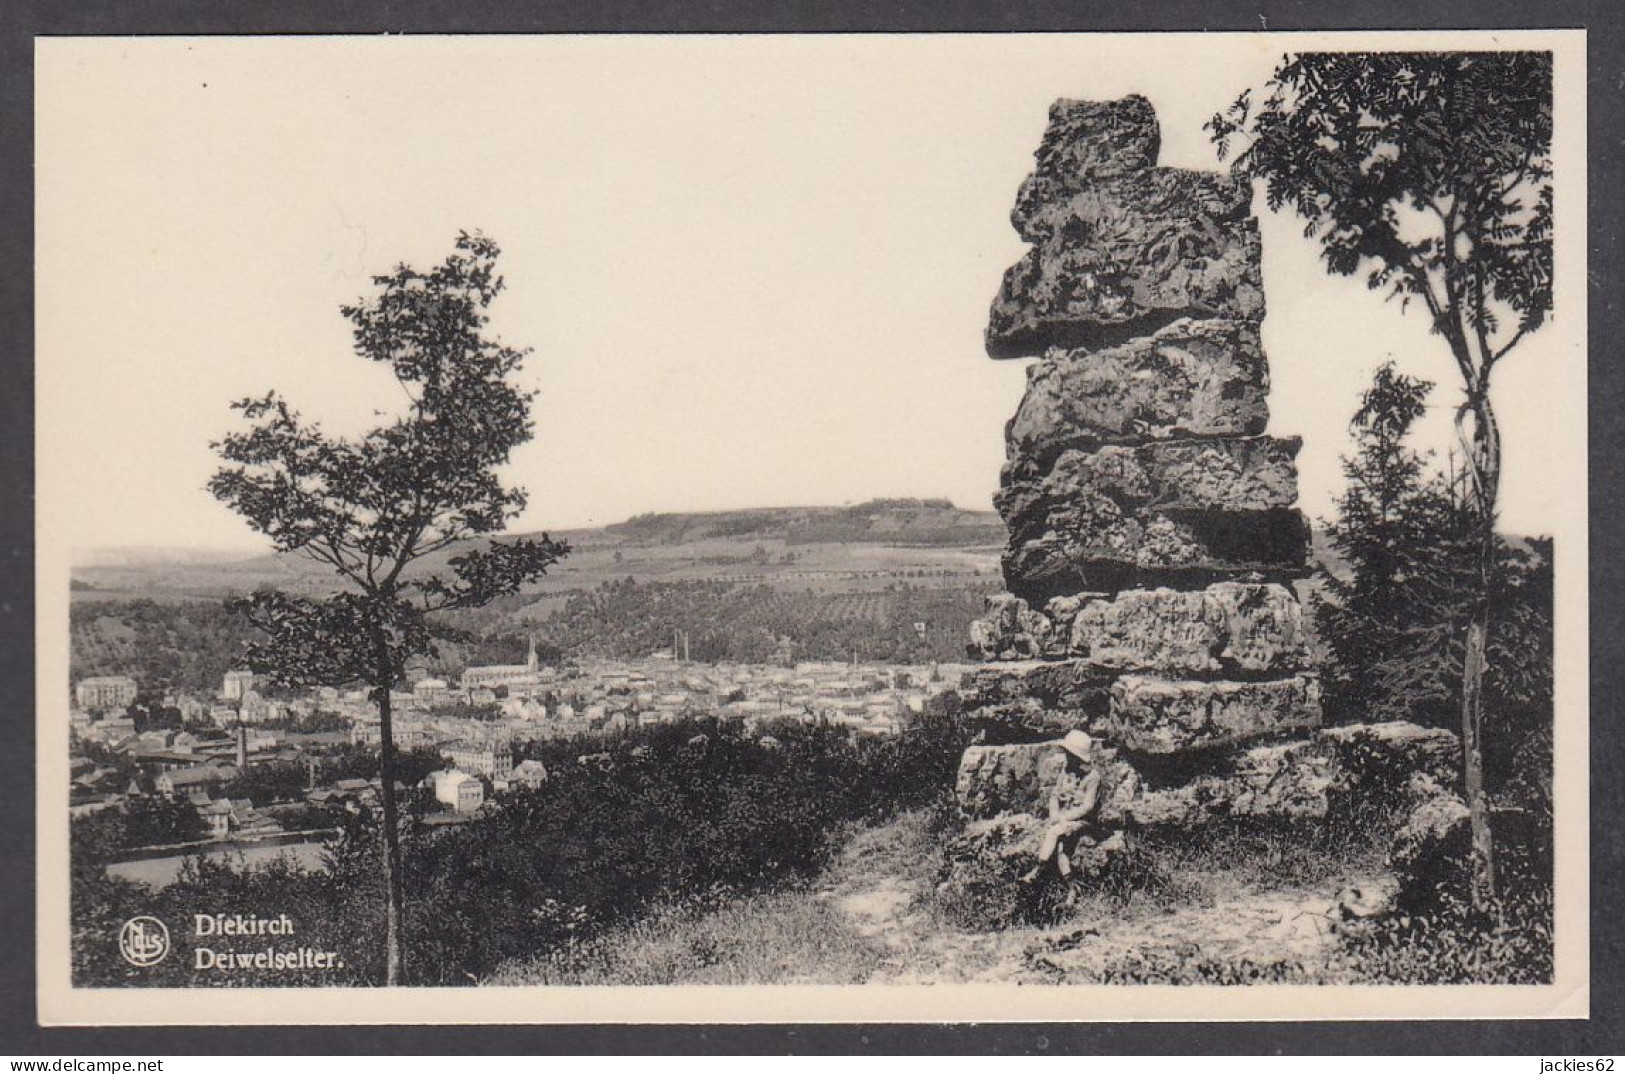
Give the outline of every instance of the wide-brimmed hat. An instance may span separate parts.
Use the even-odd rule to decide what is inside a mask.
[[[1061,741],[1062,747],[1073,756],[1081,760],[1087,760],[1095,751],[1095,740],[1088,734],[1081,730],[1071,730]]]

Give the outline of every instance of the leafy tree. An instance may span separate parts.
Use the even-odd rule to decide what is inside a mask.
[[[1424,305],[1432,332],[1443,338],[1465,389],[1455,417],[1470,477],[1477,579],[1476,604],[1465,628],[1461,700],[1465,795],[1471,813],[1474,904],[1485,908],[1495,895],[1493,847],[1483,786],[1483,688],[1496,548],[1494,529],[1501,469],[1501,437],[1490,397],[1493,370],[1522,340],[1543,325],[1552,308],[1551,55],[1537,52],[1363,53],[1290,54],[1278,65],[1257,108],[1250,90],[1207,125],[1223,155],[1237,138],[1236,175],[1263,180],[1270,210],[1291,209],[1306,221],[1306,234],[1319,241],[1327,271],[1339,276],[1365,272],[1369,287]]]
[[[288,761],[265,761],[246,766],[220,789],[220,796],[227,798],[247,798],[257,806],[302,799],[306,791],[309,773],[305,765]]]
[[[501,706],[494,703],[477,704],[464,701],[455,701],[433,706],[429,709],[427,715],[432,719],[469,720],[485,722],[493,722],[502,719],[503,715]]]
[[[324,710],[317,710],[303,714],[285,715],[279,718],[262,720],[259,725],[262,729],[280,731],[295,734],[316,734],[348,731],[351,722],[340,713]]]
[[[284,552],[299,554],[330,567],[339,580],[339,589],[322,599],[261,590],[237,604],[265,637],[247,647],[248,664],[281,685],[366,683],[380,716],[385,896],[386,984],[403,980],[401,851],[390,694],[411,659],[433,653],[437,611],[479,606],[533,581],[568,552],[567,546],[546,537],[470,546],[471,540],[499,532],[525,507],[525,493],[503,485],[496,472],[533,433],[528,410],[532,395],[511,383],[527,352],[502,345],[487,334],[487,308],[504,287],[495,265],[500,250],[488,237],[463,233],[445,262],[426,272],[403,265],[373,280],[380,292],[370,301],[344,308],[358,356],[387,366],[408,398],[404,415],[357,438],[335,437],[300,416],[277,392],[233,404],[250,426],[213,445],[226,464],[210,479],[210,491]],[[462,546],[439,570],[429,569],[424,558]]]

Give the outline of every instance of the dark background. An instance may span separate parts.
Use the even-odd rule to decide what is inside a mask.
[[[1321,1053],[1594,1055],[1623,1051],[1619,1001],[1625,926],[1614,911],[1625,841],[1613,819],[1622,814],[1622,738],[1617,724],[1625,662],[1618,659],[1625,627],[1617,599],[1625,562],[1614,550],[1621,531],[1622,426],[1625,378],[1606,350],[1622,333],[1619,298],[1622,99],[1625,89],[1625,18],[1611,4],[1525,0],[1364,0],[1359,5],[1211,0],[1070,3],[943,0],[937,4],[712,0],[687,5],[629,0],[556,0],[548,4],[430,0],[310,0],[280,4],[167,0],[0,0],[0,197],[7,223],[0,231],[0,324],[8,325],[0,358],[0,487],[8,494],[0,518],[0,707],[7,761],[0,790],[0,998],[0,1053],[36,1056],[194,1054],[850,1053]],[[1584,27],[1588,32],[1591,643],[1591,1020],[1503,1022],[778,1026],[337,1027],[40,1029],[35,1013],[34,818],[32,37],[39,35],[685,32],[976,32],[1545,28]]]

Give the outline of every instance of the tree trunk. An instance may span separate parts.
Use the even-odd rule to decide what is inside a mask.
[[[381,630],[375,634],[375,646],[378,654],[377,703],[380,719],[380,772],[383,836],[385,852],[386,892],[385,918],[386,986],[396,986],[403,983],[402,909],[403,905],[402,861],[399,834],[398,808],[395,789],[395,748],[392,735],[391,668],[386,640]]]
[[[1480,385],[1462,406],[1472,419],[1471,438],[1463,437],[1473,476],[1473,513],[1476,593],[1465,636],[1462,693],[1462,732],[1464,795],[1469,812],[1471,840],[1470,898],[1475,909],[1489,912],[1495,903],[1494,847],[1483,777],[1483,683],[1486,667],[1491,595],[1496,550],[1494,529],[1500,470],[1500,445],[1498,429],[1487,394],[1487,385]]]
[[[1489,824],[1488,809],[1483,787],[1482,724],[1483,702],[1482,692],[1487,636],[1487,604],[1475,614],[1467,627],[1463,673],[1462,714],[1465,796],[1469,811],[1471,838],[1471,899],[1475,909],[1488,910],[1494,902],[1495,888],[1493,841]]]

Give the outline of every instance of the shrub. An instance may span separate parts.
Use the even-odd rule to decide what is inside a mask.
[[[1300,984],[1312,981],[1301,962],[1290,960],[1273,960],[1259,962],[1246,958],[1233,959],[1204,956],[1197,944],[1183,944],[1171,949],[1153,949],[1132,953],[1109,963],[1097,972],[1088,974],[1096,983],[1112,985],[1212,985]]]
[[[1553,969],[1553,925],[1550,887],[1518,889],[1504,894],[1490,913],[1477,915],[1460,895],[1449,898],[1435,912],[1417,915],[1394,914],[1345,926],[1340,945],[1330,961],[1330,977],[1351,982],[1422,984],[1519,984],[1550,983]]]

